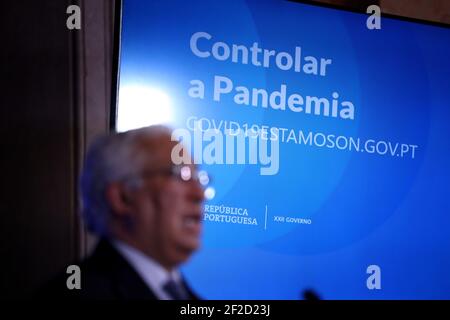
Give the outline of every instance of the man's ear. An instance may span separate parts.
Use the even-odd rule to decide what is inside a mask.
[[[112,182],[114,183],[109,184],[105,191],[106,192],[105,196],[114,214],[118,215],[123,216],[129,215],[132,211],[132,203],[129,191],[122,183],[116,182]]]

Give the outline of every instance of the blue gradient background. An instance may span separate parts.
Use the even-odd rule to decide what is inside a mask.
[[[427,299],[450,298],[450,187],[450,104],[447,99],[450,89],[450,29],[384,18],[381,30],[367,30],[366,15],[277,0],[251,1],[160,1],[124,0],[120,76],[120,86],[139,84],[163,88],[177,107],[173,126],[185,126],[186,119],[191,115],[253,124],[273,126],[419,145],[414,157],[393,157],[284,143],[280,144],[280,170],[276,176],[259,176],[259,167],[239,165],[230,166],[218,165],[205,167],[214,177],[217,196],[209,204],[221,204],[248,209],[249,215],[258,219],[258,226],[205,222],[202,248],[183,269],[194,290],[208,299],[299,299],[303,290],[311,288],[321,297],[327,299]],[[349,100],[355,105],[355,121],[234,104],[231,93],[218,102],[212,100],[214,75],[222,75],[231,79],[235,85],[279,90],[282,83],[287,85],[287,92],[329,98],[334,90],[340,93],[340,101]],[[256,41],[260,47],[293,53],[295,46],[301,46],[304,55],[334,59],[325,77],[242,64],[196,57],[189,49],[190,35],[199,31],[209,32],[215,41],[251,46]],[[372,264],[380,265],[382,273],[382,290],[368,290],[366,268]],[[189,80],[201,79],[207,88],[204,100],[188,97]],[[312,219],[312,225],[279,224],[273,221],[275,214]],[[268,208],[267,230],[263,229],[266,204]]]

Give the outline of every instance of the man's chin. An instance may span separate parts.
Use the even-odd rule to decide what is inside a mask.
[[[171,254],[167,257],[170,262],[172,266],[176,267],[188,261],[191,256],[199,247],[199,245],[189,244],[184,243],[178,245],[172,249]]]
[[[200,248],[200,242],[198,241],[194,241],[187,243],[185,242],[181,244],[180,244],[179,248],[182,253],[187,256],[186,259],[196,251]]]

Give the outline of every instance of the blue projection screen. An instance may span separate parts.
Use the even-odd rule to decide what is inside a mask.
[[[122,20],[117,130],[121,131],[154,123],[165,123],[183,133],[180,138],[191,150],[196,162],[214,178],[209,200],[205,203],[203,245],[182,270],[194,290],[206,299],[302,299],[305,290],[312,290],[322,299],[450,299],[450,58],[450,29],[383,17],[380,30],[370,30],[365,26],[368,15],[280,0],[248,1],[167,1],[124,0]]]

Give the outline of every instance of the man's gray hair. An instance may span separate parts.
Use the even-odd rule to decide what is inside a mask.
[[[85,223],[90,231],[94,232],[100,235],[104,235],[107,231],[108,222],[111,212],[105,193],[108,185],[112,182],[119,181],[127,177],[139,174],[148,159],[149,152],[139,152],[137,147],[142,140],[146,138],[156,138],[160,136],[170,136],[172,131],[168,128],[163,126],[150,126],[144,128],[136,129],[121,133],[111,133],[100,137],[94,141],[87,153],[80,181],[81,193],[83,205],[82,213]]]

